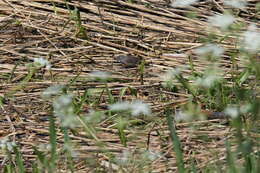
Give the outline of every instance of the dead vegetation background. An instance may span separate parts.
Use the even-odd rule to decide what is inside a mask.
[[[14,89],[17,85],[27,75],[26,64],[39,57],[44,57],[52,63],[52,71],[43,71],[34,76],[23,89],[18,91],[10,98],[3,100],[3,106],[0,110],[1,115],[0,124],[0,138],[9,137],[18,143],[28,168],[35,157],[32,147],[44,143],[48,143],[48,121],[47,116],[50,112],[50,104],[41,99],[41,92],[53,84],[66,84],[78,74],[78,79],[71,87],[74,93],[80,95],[88,88],[103,88],[105,83],[95,82],[90,82],[86,80],[91,71],[110,71],[117,82],[107,83],[114,96],[118,99],[120,89],[127,87],[135,88],[137,92],[136,96],[131,95],[130,91],[124,96],[124,100],[140,99],[151,106],[154,114],[161,122],[150,122],[143,128],[136,127],[127,132],[129,138],[135,139],[128,142],[128,149],[133,150],[148,149],[161,153],[161,157],[152,163],[153,171],[162,172],[176,171],[175,157],[168,138],[168,131],[163,114],[163,108],[167,105],[177,107],[188,99],[188,94],[183,91],[176,93],[165,90],[161,87],[162,75],[170,68],[189,63],[187,54],[192,56],[196,71],[202,71],[205,64],[191,50],[202,45],[201,38],[207,36],[207,17],[218,13],[222,13],[224,9],[222,0],[202,1],[187,9],[180,9],[172,8],[167,1],[159,0],[143,0],[131,3],[121,0],[108,0],[86,1],[74,0],[66,4],[63,0],[0,0],[0,94],[3,96]],[[223,161],[225,152],[224,139],[233,137],[225,125],[225,120],[214,119],[210,120],[195,122],[196,132],[189,128],[189,124],[181,123],[177,125],[177,131],[182,143],[186,162],[193,156],[198,167],[203,167],[218,160]],[[95,146],[95,142],[83,133],[69,135],[78,144],[76,149],[78,153],[77,168],[79,172],[93,171],[95,166],[85,165],[86,158],[95,159],[97,165],[107,170],[117,169],[109,166],[108,158]],[[97,137],[106,144],[108,151],[119,154],[126,148],[121,145],[116,129],[112,128],[108,121],[99,124]],[[121,53],[129,53],[144,58],[147,64],[145,68],[144,81],[142,86],[136,68],[125,68],[115,60],[115,56]],[[254,16],[256,0],[250,0],[247,8],[237,12],[241,20],[247,22],[259,20],[259,16]],[[81,25],[85,28],[84,32],[78,31],[77,22],[71,16],[68,7],[72,9],[76,6],[80,11]],[[106,109],[107,101],[107,96],[104,92],[100,97],[100,103],[93,108],[99,110]],[[228,71],[231,64],[229,57],[224,55],[221,61],[224,71]],[[232,38],[227,42],[223,42],[221,46],[235,50]],[[62,133],[58,132],[59,148],[62,144]],[[2,167],[5,163],[5,155],[1,154],[0,159]],[[188,18],[186,14],[197,14],[197,19]],[[84,107],[85,114],[94,107]],[[61,172],[65,166],[61,164]],[[186,70],[187,75],[191,72]]]

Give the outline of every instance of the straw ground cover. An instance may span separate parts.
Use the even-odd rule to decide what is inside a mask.
[[[251,47],[249,51],[239,48],[239,38],[253,22],[259,29],[259,3],[253,0],[247,1],[247,6],[242,9],[234,9],[224,5],[222,1],[209,1],[197,2],[192,6],[185,8],[172,7],[168,1],[106,1],[86,1],[34,0],[27,1],[0,0],[0,30],[1,34],[0,61],[1,127],[0,125],[2,151],[0,155],[1,171],[8,172],[144,172],[180,172],[201,170],[210,172],[227,170],[237,172],[239,168],[257,172],[259,159],[259,130],[257,126],[259,111],[259,52]],[[229,12],[236,17],[236,21],[223,32],[217,28],[217,21],[213,22],[213,29],[208,23],[208,17]],[[129,53],[143,60],[139,67],[127,68],[115,60],[117,55]],[[211,50],[204,55],[201,46],[216,43],[225,49],[225,54],[215,47],[206,47]],[[206,83],[207,74],[216,74],[213,83]],[[246,112],[238,106],[249,106]]]

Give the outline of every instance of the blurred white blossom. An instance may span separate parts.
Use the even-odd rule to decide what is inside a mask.
[[[205,77],[199,78],[197,79],[196,83],[200,86],[202,86],[208,88],[212,87],[214,83],[220,79],[221,79],[220,77],[214,74],[208,74],[204,76]]]
[[[173,69],[169,69],[163,76],[162,75],[163,81],[173,80],[175,77],[176,76],[180,74],[181,74],[181,73],[183,69],[181,68],[171,68]]]
[[[122,165],[126,165],[128,162],[132,154],[131,154],[129,150],[122,150],[124,151],[120,154],[119,155],[116,159],[118,163]]]
[[[59,97],[54,101],[53,106],[55,110],[61,110],[66,107],[69,107],[72,103],[72,97],[73,99],[72,95],[63,95]]]
[[[47,144],[42,143],[38,145],[38,149],[41,151],[51,151],[51,144],[47,143]]]
[[[192,116],[189,114],[182,111],[177,111],[175,115],[175,121],[178,122],[185,121],[183,122],[188,122],[192,120]]]
[[[33,61],[34,59],[34,64],[35,66],[40,68],[44,67],[48,70],[52,69],[51,68],[51,65],[49,61],[41,57],[39,58],[34,58]]]
[[[211,55],[215,57],[219,57],[224,53],[224,49],[216,44],[207,44],[202,47],[200,47],[194,50],[194,54],[195,53],[199,55],[205,56],[206,55]]]
[[[234,8],[242,9],[246,7],[247,3],[245,0],[225,0],[224,3],[224,5],[230,6]]]
[[[224,111],[224,113],[232,118],[237,118],[240,114],[244,114],[249,112],[251,110],[252,106],[251,104],[246,104],[242,105],[229,105]]]
[[[99,111],[90,110],[88,114],[83,118],[85,118],[85,122],[86,121],[89,123],[94,124],[98,123],[105,118],[105,116],[103,112]]]
[[[167,81],[176,79],[176,76],[178,76],[184,71],[187,69],[187,66],[182,66],[180,67],[172,68],[168,70],[167,71],[162,77],[161,77],[163,81]]]
[[[199,0],[174,0],[171,4],[172,7],[187,7],[193,4]]]
[[[99,71],[94,71],[90,73],[90,76],[92,79],[105,80],[109,79],[111,77],[111,73],[107,72]]]
[[[150,150],[148,150],[141,152],[137,152],[126,150],[122,150],[124,151],[121,154],[120,153],[116,159],[117,162],[121,165],[133,164],[143,162],[140,164],[148,164],[160,157],[162,156],[158,153],[154,152]]]
[[[131,109],[131,103],[126,101],[124,102],[120,102],[113,104],[109,106],[110,108],[110,110],[115,111],[119,111]]]
[[[173,87],[176,82],[177,84],[176,78],[178,81],[178,77],[180,77],[182,72],[188,67],[185,66],[181,66],[183,67],[172,68],[168,70],[167,71],[166,73],[159,77],[161,78],[163,82],[162,83],[163,86],[167,88],[169,87],[171,88]]]
[[[62,85],[54,85],[49,87],[42,93],[42,97],[45,98],[50,98],[51,96],[59,94],[62,90],[63,88],[64,90],[64,86]]]
[[[138,100],[134,102],[131,104],[131,110],[132,108],[131,112],[133,116],[136,116],[141,114],[146,115],[150,115],[151,113],[151,111],[149,105],[142,102],[143,101]]]
[[[150,115],[151,113],[151,111],[149,105],[142,102],[143,101],[137,100],[131,103],[126,101],[125,102],[121,102],[113,104],[109,106],[110,108],[110,110],[115,111],[125,111],[130,110],[131,114],[131,115],[135,116],[143,114],[144,115]]]
[[[260,48],[260,33],[257,29],[256,25],[254,24],[252,24],[249,26],[247,31],[243,33],[243,35],[242,39],[241,44],[245,50],[246,50],[252,53],[256,53],[259,52]]]
[[[237,118],[238,117],[240,112],[239,113],[239,108],[236,106],[231,106],[227,107],[224,111],[224,113],[232,118]]]
[[[6,150],[10,152],[12,152],[14,147],[16,147],[16,143],[13,141],[10,142],[8,138],[2,138],[4,139],[0,140],[0,147],[2,150]]]
[[[209,22],[211,26],[218,27],[222,29],[222,30],[226,30],[235,20],[235,18],[230,14],[219,14],[221,15],[217,15],[210,17],[209,18]]]
[[[65,143],[63,146],[63,150],[64,150],[68,153],[69,153],[71,157],[76,158],[77,158],[77,157],[79,154],[74,148],[72,144],[68,143]]]
[[[144,152],[142,156],[143,156],[144,159],[149,161],[153,161],[159,158],[160,156],[160,154],[152,151],[150,150],[148,150]]]
[[[211,88],[216,82],[221,80],[222,78],[219,73],[220,73],[220,72],[217,66],[211,66],[203,73],[205,74],[201,77],[198,77],[195,83],[199,86],[201,86],[207,88]]]
[[[196,105],[190,103],[186,105],[185,104],[185,109],[181,110],[177,110],[176,109],[174,118],[176,122],[189,122],[197,120],[205,120],[205,118],[206,118],[204,113],[202,113],[200,107]]]
[[[54,100],[53,104],[54,114],[55,115],[60,119],[61,123],[62,126],[65,127],[73,128],[77,126],[78,122],[78,121],[74,112],[73,102],[73,96],[68,94],[66,95],[62,95],[58,97],[58,98]]]
[[[240,108],[240,112],[243,113],[247,113],[251,110],[252,106],[251,104],[243,104],[245,105],[241,105]]]

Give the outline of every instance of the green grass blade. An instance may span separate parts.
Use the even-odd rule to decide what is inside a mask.
[[[234,160],[234,157],[231,151],[229,142],[226,142],[226,151],[227,149],[226,154],[227,165],[229,170],[228,172],[231,173],[237,173],[237,171]]]
[[[71,173],[75,172],[74,171],[73,160],[71,151],[65,150],[65,154],[67,161],[67,166]],[[70,145],[70,138],[68,132],[68,128],[62,128],[62,131],[64,135],[64,144],[69,145]]]
[[[56,139],[57,138],[55,126],[55,120],[52,114],[51,116],[50,114],[49,119],[49,124],[50,122],[49,127],[50,138],[51,152],[50,163],[49,172],[51,172],[55,170],[57,156],[56,149],[57,148]]]
[[[17,156],[15,158],[18,169],[18,172],[21,173],[25,173],[25,170],[23,162],[22,156],[20,152],[17,147],[14,147],[15,156]]]
[[[168,108],[166,108],[165,115],[166,113],[167,122],[170,133],[170,135],[173,145],[173,149],[176,154],[176,156],[178,171],[180,173],[184,173],[185,171],[183,157],[181,146],[181,144],[177,135],[176,130],[174,126],[174,123],[172,115],[172,111]]]
[[[126,124],[127,122],[121,117],[120,116],[117,120],[117,127],[118,133],[120,140],[121,144],[123,144],[126,148],[127,144],[127,138],[125,134],[124,130],[126,126]]]
[[[108,100],[109,104],[114,104],[115,103],[115,99],[112,94],[111,92],[112,91],[108,89],[108,86],[106,86],[106,91],[108,96]]]
[[[39,160],[43,165],[45,158],[45,157],[43,153],[35,148],[34,147],[34,152]]]
[[[10,164],[6,165],[5,165],[3,173],[13,173],[14,172],[13,169],[12,165]]]

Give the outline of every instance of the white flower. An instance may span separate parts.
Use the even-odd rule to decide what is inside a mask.
[[[85,118],[85,122],[86,121],[89,123],[95,124],[99,122],[105,118],[104,114],[102,113],[104,112],[98,111],[90,110],[88,114],[83,118]]]
[[[61,120],[61,124],[63,127],[74,128],[78,126],[79,122],[75,114],[70,114],[66,115],[59,120]]]
[[[250,104],[246,104],[242,105],[232,105],[227,107],[224,111],[224,113],[232,118],[237,118],[240,114],[244,114],[250,112],[250,111],[252,107],[252,105]]]
[[[54,109],[59,110],[63,109],[64,108],[68,108],[72,103],[72,95],[63,95],[59,97],[54,101],[53,105]]]
[[[71,157],[76,158],[79,154],[77,151],[76,152],[72,144],[68,143],[65,143],[63,146],[63,148],[65,151],[71,155]]]
[[[129,102],[125,101],[126,102],[120,102],[113,104],[109,106],[110,108],[110,110],[115,111],[122,111],[127,110],[131,108],[131,104]]]
[[[107,72],[99,71],[94,71],[90,73],[90,77],[93,79],[97,79],[106,80],[111,77],[111,73]]]
[[[172,5],[170,6],[175,7],[186,7],[191,5],[198,1],[199,0],[176,0],[170,4]]]
[[[110,108],[110,110],[115,111],[125,111],[129,110],[131,111],[131,115],[136,116],[141,114],[146,115],[150,115],[151,113],[151,111],[149,105],[146,104],[141,101],[138,100],[131,103],[127,102],[116,103],[114,104],[109,106]]]
[[[212,17],[209,17],[209,23],[213,26],[221,28],[222,30],[226,30],[235,20],[235,18],[230,14],[223,14],[219,15],[216,15]]]
[[[224,111],[224,113],[232,118],[237,118],[239,115],[239,110],[237,106],[231,106],[227,107]]]
[[[180,74],[182,73],[180,72],[184,69],[179,68],[176,68],[168,70],[166,76],[170,77],[169,78],[177,76]]]
[[[46,144],[42,143],[38,145],[38,149],[41,151],[51,151],[51,144],[47,143],[49,144]]]
[[[40,68],[43,67],[44,67],[48,70],[52,69],[51,68],[51,65],[48,60],[45,59],[41,57],[40,58],[36,58],[32,59],[34,60],[34,65]]]
[[[224,5],[230,6],[234,8],[242,9],[246,7],[247,3],[245,0],[225,0],[224,3]]]
[[[176,122],[191,122],[197,120],[205,120],[205,115],[203,114],[198,106],[192,104],[188,104],[186,108],[184,109],[186,110],[177,110],[176,109],[174,118]]]
[[[253,24],[251,24],[248,28],[248,30],[247,31],[243,33],[242,42],[242,46],[248,51],[252,53],[254,53],[259,52],[260,48],[260,33],[258,30],[257,32],[257,27]]]
[[[182,67],[173,68],[168,70],[166,73],[161,76],[159,76],[162,80],[163,81],[162,85],[167,88],[169,87],[171,88],[175,85],[176,81],[175,79],[179,80],[178,76],[179,77],[180,77],[182,72],[186,69],[186,66],[182,66]]]
[[[42,93],[42,97],[45,98],[49,98],[53,95],[56,95],[60,93],[64,87],[63,85],[54,85],[49,87]]]
[[[182,121],[187,122],[191,120],[192,120],[192,119],[191,115],[186,113],[182,111],[177,111],[175,115],[175,121],[178,122]]]
[[[10,142],[8,138],[3,138],[5,139],[0,140],[0,148],[4,150],[6,150],[12,152],[14,147],[16,147],[16,143],[13,141]]]
[[[118,163],[122,165],[127,164],[127,163],[129,160],[131,156],[131,153],[127,150],[123,150],[123,151],[116,159]]]
[[[240,106],[240,110],[239,108],[240,112],[244,114],[245,113],[247,113],[251,110],[252,106],[251,104],[247,104]]]
[[[221,47],[215,44],[207,44],[202,47],[195,49],[194,52],[195,53],[199,55],[206,55],[210,54],[215,57],[219,57],[220,56],[224,53],[224,49]]]
[[[133,116],[136,116],[141,114],[146,115],[150,115],[151,113],[151,111],[149,105],[146,104],[141,101],[136,101],[132,103],[131,106],[131,110],[132,108],[131,112]]]
[[[153,161],[160,157],[160,154],[158,153],[156,153],[150,150],[148,150],[143,153],[143,158],[146,160]]]
[[[54,115],[55,115],[59,118],[63,127],[67,127],[72,128],[77,126],[78,122],[77,118],[74,112],[73,102],[72,98],[73,99],[72,95],[61,95],[63,96],[59,96],[56,100],[55,99],[53,103]]]
[[[218,76],[214,75],[208,75],[202,78],[197,79],[196,83],[201,86],[208,88],[212,87],[216,80],[217,82],[220,78]]]
[[[9,142],[6,143],[6,144],[8,151],[13,151],[13,148],[16,147],[16,143],[13,141]]]
[[[197,78],[196,82],[195,83],[199,86],[205,87],[207,88],[211,88],[217,81],[221,80],[221,76],[218,73],[219,69],[215,66],[211,66],[210,68],[209,66],[209,69],[205,71],[204,76]]]
[[[173,68],[168,70],[162,77],[162,80],[168,82],[166,81],[170,81],[174,79],[175,79],[175,77],[181,74],[181,72],[185,70],[185,67],[176,67],[178,68]]]

